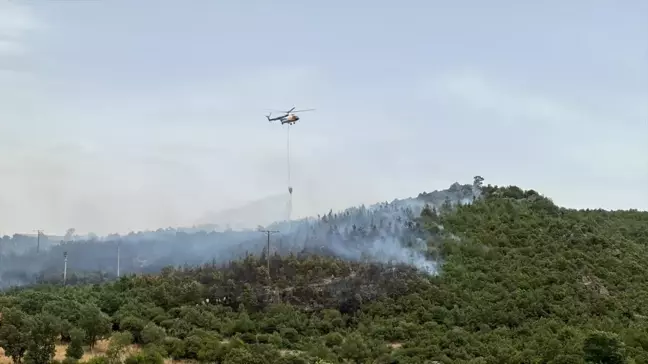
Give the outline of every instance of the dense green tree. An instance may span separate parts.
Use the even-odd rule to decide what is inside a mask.
[[[186,351],[184,343],[181,339],[173,337],[165,337],[164,343],[165,349],[169,357],[173,360],[178,360],[186,356],[185,355]]]
[[[49,364],[55,356],[55,341],[60,331],[57,318],[50,314],[37,314],[31,318],[30,323],[29,342],[25,356],[25,361],[30,364]]]
[[[122,362],[122,359],[125,354],[128,347],[133,341],[133,335],[127,331],[122,332],[116,332],[112,334],[109,341],[109,345],[106,353],[106,357],[109,364],[118,364]]]
[[[142,352],[133,354],[127,357],[124,362],[126,364],[164,364],[164,359],[157,350],[144,349]]]
[[[134,342],[138,343],[142,343],[142,332],[146,326],[146,321],[140,318],[132,316],[126,316],[120,321],[119,326],[121,330],[125,330],[131,332],[133,336]]]
[[[0,325],[0,346],[4,349],[7,356],[11,357],[14,363],[20,363],[27,349],[30,339],[29,317],[24,313],[18,309],[14,308],[4,308],[1,312],[2,318]]]
[[[244,348],[234,348],[229,351],[223,360],[223,364],[264,364],[265,362],[260,356],[255,354]]]
[[[200,348],[197,353],[197,359],[201,362],[219,362],[223,360],[226,352],[226,348],[220,341],[216,336],[207,336],[203,337],[200,344]]]
[[[372,354],[369,347],[366,343],[363,337],[356,333],[352,333],[345,339],[341,346],[341,355],[343,358],[348,359],[355,363],[364,363]]]
[[[622,364],[626,363],[624,344],[616,334],[607,332],[596,332],[591,334],[585,339],[583,347],[584,358],[587,363],[606,364]]]
[[[165,330],[151,322],[144,327],[141,332],[141,342],[144,344],[161,344],[166,336]]]
[[[78,328],[73,328],[75,329],[70,330],[70,336],[71,340],[66,350],[66,357],[74,359],[81,359],[84,353],[83,347],[83,343],[87,334],[83,330]]]
[[[109,334],[111,329],[111,326],[109,317],[99,309],[99,307],[92,303],[86,303],[80,310],[80,314],[79,327],[85,331],[86,335],[86,341],[90,348],[93,348],[97,340]]]

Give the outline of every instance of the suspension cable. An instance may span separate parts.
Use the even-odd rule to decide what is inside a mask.
[[[290,194],[292,195],[291,174],[291,170],[290,149],[290,125],[288,125],[287,128],[287,165],[288,185],[288,189]]]
[[[288,124],[287,129],[287,165],[288,181],[288,185],[289,197],[287,209],[287,220],[291,222],[292,212],[292,195],[293,189],[291,183],[291,172],[290,149],[290,124]],[[290,230],[292,230],[292,223],[290,226]]]

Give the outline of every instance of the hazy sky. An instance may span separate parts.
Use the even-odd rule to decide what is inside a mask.
[[[477,173],[493,184],[513,184],[538,190],[566,207],[648,208],[648,2],[642,0],[502,1],[355,1],[67,0],[0,0],[0,233],[24,232],[39,228],[59,234],[69,227],[101,233],[192,224],[207,212],[228,208],[287,191],[286,128],[266,122],[267,108],[314,108],[290,131],[295,215],[305,215],[446,188],[453,181],[469,183]]]

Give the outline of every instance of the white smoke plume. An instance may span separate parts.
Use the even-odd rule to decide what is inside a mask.
[[[168,265],[198,264],[210,262],[222,264],[249,254],[261,254],[266,248],[266,237],[254,227],[275,214],[284,215],[288,195],[273,196],[224,213],[211,215],[239,225],[240,229],[224,228],[222,222],[186,228],[170,228],[129,234],[122,236],[116,234],[102,237],[86,236],[81,240],[71,228],[63,239],[65,243],[56,244],[43,237],[41,254],[36,254],[32,238],[22,236],[4,237],[1,242],[0,285],[16,284],[33,280],[34,274],[51,274],[59,276],[63,251],[68,251],[68,272],[101,270],[109,274],[116,271],[117,244],[121,244],[120,268],[122,273],[135,272],[154,272]],[[422,194],[414,198],[350,208],[336,213],[330,211],[325,215],[297,220],[284,220],[264,226],[279,233],[272,235],[271,254],[319,254],[333,256],[347,260],[389,264],[394,263],[409,265],[429,274],[437,274],[441,263],[428,255],[427,242],[435,237],[417,224],[417,218],[426,204],[441,210],[443,204],[470,203],[474,197],[471,185],[454,184],[449,190]],[[254,215],[257,210],[263,211]]]

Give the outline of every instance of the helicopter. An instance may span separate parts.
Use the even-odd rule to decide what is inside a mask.
[[[294,110],[296,108],[294,107],[287,111],[280,111],[285,114],[283,115],[271,118],[272,113],[266,116],[269,122],[280,121],[282,125],[285,124],[294,125],[300,118],[295,113],[301,112],[312,111],[316,109]]]

